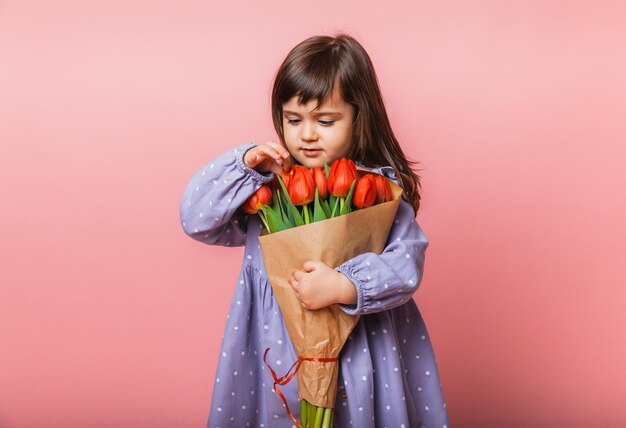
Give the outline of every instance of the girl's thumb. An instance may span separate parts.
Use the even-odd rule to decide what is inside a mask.
[[[258,162],[258,155],[252,151],[248,151],[244,156],[244,162],[248,167],[252,168],[256,166]]]

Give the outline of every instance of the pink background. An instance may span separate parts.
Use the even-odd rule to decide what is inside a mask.
[[[205,246],[185,236],[179,222],[179,204],[185,184],[203,164],[234,145],[275,139],[269,108],[271,80],[280,62],[293,46],[310,35],[345,30],[362,42],[375,64],[392,124],[408,156],[423,163],[423,204],[417,218],[430,241],[423,283],[415,296],[435,346],[452,427],[626,427],[626,331],[626,120],[626,8],[618,1],[413,2],[405,4],[385,2],[365,8],[360,1],[277,2],[19,1],[0,2],[0,180],[2,191],[0,274],[0,427],[198,427],[205,426],[220,340],[244,249]]]

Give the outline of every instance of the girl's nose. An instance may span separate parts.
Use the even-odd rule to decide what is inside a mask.
[[[305,141],[317,140],[317,135],[315,131],[315,126],[311,124],[306,124],[305,122],[302,127],[301,135],[301,139]]]

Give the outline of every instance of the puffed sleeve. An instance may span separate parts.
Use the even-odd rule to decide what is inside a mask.
[[[204,166],[194,174],[186,186],[180,205],[180,219],[182,227],[185,233],[194,239],[209,245],[234,246],[244,246],[246,241],[246,235],[247,217],[240,208],[242,204],[264,184],[269,182],[273,179],[275,174],[270,171],[262,173],[246,166],[243,161],[243,156],[247,150],[258,145],[252,142],[246,143],[224,152]]]
[[[379,255],[373,252],[363,253],[348,260],[335,268],[349,278],[357,288],[357,303],[353,305],[338,305],[344,312],[354,315],[360,315],[383,311],[404,304],[410,299],[421,283],[424,268],[425,252],[429,242],[415,219],[415,213],[410,203],[404,199],[401,200],[383,252]]]

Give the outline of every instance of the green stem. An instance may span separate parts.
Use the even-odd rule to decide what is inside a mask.
[[[303,207],[304,218],[305,224],[309,224],[310,223],[309,218],[308,204],[304,204]]]
[[[324,413],[324,408],[322,407],[317,407],[315,417],[315,423],[313,428],[321,428],[322,420]]]
[[[308,416],[307,402],[303,399],[301,399],[300,404],[300,422],[302,426],[302,428],[307,428],[308,420],[307,416]]]
[[[333,409],[331,408],[325,408],[324,411],[324,415],[323,419],[322,428],[330,428],[332,419]]]
[[[258,213],[264,225],[268,231],[268,233],[271,233],[270,227],[269,226],[265,215],[263,211],[261,209]]]
[[[312,428],[314,424],[315,417],[316,411],[316,406],[315,406],[312,404],[307,402],[308,408],[308,427]]]

